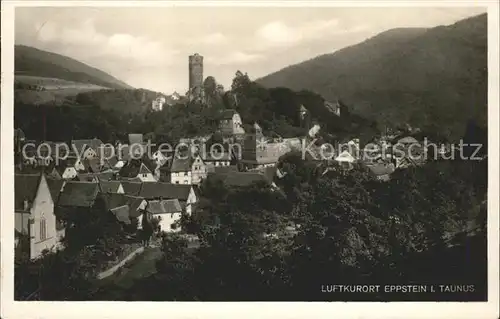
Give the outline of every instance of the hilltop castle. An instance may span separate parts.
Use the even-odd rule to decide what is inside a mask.
[[[204,96],[203,87],[203,57],[197,53],[189,56],[188,64],[189,72],[189,100],[202,100]]]

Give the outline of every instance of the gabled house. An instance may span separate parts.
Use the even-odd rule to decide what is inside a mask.
[[[123,194],[125,193],[120,181],[99,181],[100,191],[102,193],[110,193]]]
[[[232,109],[224,109],[219,114],[219,128],[221,132],[225,135],[240,135],[245,133],[243,126],[242,120],[239,114],[236,110]]]
[[[262,129],[257,123],[254,123],[253,128],[246,133],[244,138],[240,163],[244,165],[248,169],[252,169],[273,166],[277,164],[281,156],[291,151],[291,149],[289,145],[281,139],[275,139],[264,136]]]
[[[143,197],[125,195],[125,198],[128,204],[129,208],[129,218],[130,220],[135,219],[137,220],[137,225],[138,229],[142,229],[142,224],[143,214],[145,209],[147,205],[147,202]]]
[[[56,248],[58,244],[58,239],[56,225],[57,221],[54,212],[54,202],[53,198],[57,193],[57,186],[54,186],[52,193],[44,173],[41,174],[29,174],[24,175],[20,174],[15,174],[15,227],[16,233],[26,238],[26,246],[20,247],[22,252],[27,253],[30,259],[35,259],[41,256],[44,250],[52,250]]]
[[[119,175],[122,180],[130,180],[135,179],[142,182],[152,182],[157,181],[151,170],[142,162],[135,161],[131,161],[119,171]]]
[[[113,208],[109,210],[116,218],[118,221],[126,225],[132,224],[131,223],[131,221],[129,217],[129,212],[130,208],[129,205],[125,204],[118,207]]]
[[[89,173],[99,173],[102,169],[101,161],[99,159],[95,158],[91,158],[89,159],[85,159],[82,161],[85,168],[85,171]]]
[[[199,155],[193,156],[185,156],[188,158],[182,158],[176,155],[173,160],[171,170],[171,183],[176,184],[197,185],[201,183],[203,179],[205,179],[207,175],[207,169],[205,164]]]
[[[392,148],[392,155],[393,163],[396,168],[406,168],[412,166],[422,165],[425,161],[425,153],[426,151],[423,145],[417,140],[414,137],[408,136],[401,138],[397,139]]]
[[[62,173],[61,174],[63,179],[67,180],[71,180],[77,177],[78,174],[85,171],[85,167],[82,161],[82,160],[77,157],[68,157],[67,159],[62,162],[60,166],[62,169],[61,168]]]
[[[156,200],[148,201],[145,211],[148,219],[155,218],[159,218],[159,223],[160,231],[171,232],[178,232],[181,228],[179,224],[182,214],[182,209],[180,204],[177,199],[169,199],[167,200]]]
[[[193,186],[189,185],[185,185],[166,183],[158,183],[146,182],[142,184],[140,192],[138,196],[143,198],[148,201],[152,200],[173,199],[178,199],[186,213],[190,215],[192,213],[194,206],[198,199],[195,191]]]
[[[99,180],[95,174],[91,173],[81,173],[80,175],[79,173],[77,177],[78,181],[88,182],[92,182],[97,183]]]
[[[335,159],[336,162],[339,163],[342,168],[349,170],[353,168],[356,161],[356,159],[349,151],[345,150],[341,152]]]
[[[100,139],[94,138],[95,139],[73,140],[71,142],[71,148],[70,153],[74,153],[82,159],[86,159],[97,158],[99,157],[99,151],[103,144],[103,143]]]
[[[138,196],[141,191],[142,186],[142,182],[124,181],[120,181],[124,191],[124,194],[128,196]]]
[[[65,184],[59,197],[58,206],[61,207],[91,208],[95,205],[99,192],[99,187],[98,183],[90,182],[73,181],[69,181],[65,183]]]

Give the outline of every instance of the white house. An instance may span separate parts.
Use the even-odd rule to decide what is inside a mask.
[[[194,189],[191,185],[186,185],[167,183],[155,182],[143,182],[139,192],[138,197],[146,199],[148,201],[152,200],[175,199],[179,200],[181,206],[185,212],[189,215],[192,213],[194,206],[198,199],[196,193]]]
[[[202,180],[206,178],[207,174],[207,169],[205,164],[199,155],[194,156],[187,156],[186,160],[177,156],[174,157],[171,169],[171,183],[175,184],[179,184],[196,185],[200,184]]]
[[[35,259],[41,256],[44,250],[52,250],[56,248],[58,244],[58,239],[56,227],[56,217],[54,213],[54,202],[51,191],[44,174],[15,174],[15,232],[26,238],[26,247],[21,247],[22,250],[28,253],[31,259]]]
[[[148,203],[145,210],[149,218],[157,218],[159,221],[160,230],[166,232],[177,232],[181,230],[179,223],[182,215],[182,209],[180,204],[177,199],[169,199],[167,200],[158,200],[148,201]]]

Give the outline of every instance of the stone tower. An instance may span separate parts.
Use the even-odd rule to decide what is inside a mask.
[[[201,88],[203,84],[203,56],[202,56],[197,53],[193,55],[189,56],[189,89],[192,90],[197,87]]]

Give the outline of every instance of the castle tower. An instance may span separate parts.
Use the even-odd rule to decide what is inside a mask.
[[[193,55],[189,56],[189,89],[191,90],[197,87],[201,88],[203,84],[203,56],[202,56],[197,53]]]

